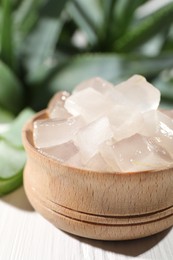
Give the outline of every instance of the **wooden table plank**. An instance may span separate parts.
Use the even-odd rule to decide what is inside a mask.
[[[55,228],[37,213],[31,207],[26,197],[22,187],[14,192],[0,199],[0,232],[1,236],[0,243],[0,260],[55,260],[59,259],[66,260],[81,260],[85,259],[92,260],[98,259],[105,260],[110,260],[143,259],[159,260],[161,259],[168,260],[173,259],[173,230],[170,229],[159,234],[149,237],[132,241],[98,241],[82,238],[68,234]]]

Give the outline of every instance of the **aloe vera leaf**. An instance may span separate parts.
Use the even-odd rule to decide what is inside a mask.
[[[40,6],[40,4],[41,0],[23,0],[20,5],[14,12],[13,17],[14,15],[14,21],[15,25],[17,25],[23,32],[23,27],[25,27],[25,24],[29,18],[29,16],[32,16],[32,13],[36,13],[37,15],[38,9]]]
[[[9,112],[10,111],[5,110],[2,108],[0,108],[0,124],[3,123],[7,123],[11,122],[14,118],[14,115]]]
[[[131,1],[127,0],[118,0],[117,2],[116,0],[116,5],[114,9],[114,16],[115,16],[119,26],[120,26],[121,31],[124,32],[127,27],[129,27],[129,23],[130,24],[136,10],[139,7],[143,4],[149,1],[150,0],[135,0]]]
[[[103,20],[102,11],[98,1],[94,1],[90,0],[86,1],[80,0],[74,0],[69,3],[68,8],[68,12],[69,14],[74,20],[78,26],[83,32],[87,34],[87,39],[91,45],[98,41],[99,28],[101,23],[101,25],[103,24]]]
[[[19,81],[10,69],[1,61],[0,62],[0,106],[5,109],[13,113],[15,113],[19,112],[23,104],[23,90],[21,85]]]
[[[23,181],[23,170],[22,170],[17,173],[17,174],[10,178],[6,179],[0,179],[0,196],[2,196],[9,193],[10,192],[14,190],[20,186],[22,185]]]
[[[0,139],[2,139],[4,140],[13,146],[18,148],[22,148],[23,147],[22,142],[21,134],[22,130],[22,128],[24,124],[34,113],[31,109],[28,108],[24,110],[18,115],[18,117],[13,120],[10,125],[7,131],[1,134],[0,135]]]
[[[168,30],[167,35],[165,35],[164,41],[162,45],[161,51],[173,51],[173,23]]]
[[[14,33],[15,47],[16,47],[18,52],[20,51],[20,47],[24,39],[30,31],[34,25],[35,25],[37,20],[39,19],[38,12],[39,9],[42,1],[40,0],[23,0],[16,10],[14,11],[13,16],[14,25],[15,35]]]
[[[105,54],[93,54],[95,55],[88,54],[85,54],[76,56],[62,66],[63,67],[54,73],[47,83],[49,90],[53,93],[59,90],[63,90],[72,91],[76,84],[82,81],[91,77],[98,76],[102,77],[114,83],[120,82],[122,80],[134,74],[141,74],[148,77],[152,77],[156,75],[165,68],[169,68],[173,66],[173,56],[168,54],[155,57],[147,57],[139,55],[127,55]]]
[[[143,19],[142,20],[141,22],[137,22],[136,26],[130,30],[124,35],[117,40],[114,44],[114,45],[115,50],[122,52],[123,51],[128,51],[133,49],[139,46],[168,26],[172,23],[173,9],[173,3],[171,2],[161,8],[153,13],[152,13]]]
[[[171,101],[173,100],[173,79],[172,72],[168,70],[164,70],[166,71],[163,71],[160,75],[156,77],[154,81],[154,85],[161,91],[162,95],[162,99],[166,100]]]
[[[114,10],[118,1],[116,0],[111,0],[103,1],[105,0],[100,0],[100,3],[102,11],[102,15],[104,19],[101,25],[102,27],[101,33],[101,39],[103,46],[109,46],[112,41],[112,39],[115,39],[116,35],[116,31],[117,31],[119,27],[117,23],[117,18],[118,17],[114,16]],[[115,25],[116,23],[116,27]]]
[[[50,0],[43,6],[41,10],[39,15],[39,19],[36,25],[27,38],[26,42],[24,43],[24,47],[23,51],[25,58],[24,62],[28,72],[27,78],[29,82],[34,82],[34,78],[36,77],[41,65],[44,74],[44,66],[47,71],[47,64],[52,62],[51,59],[57,43],[61,30],[63,22],[60,18],[61,11],[62,11],[65,5],[68,0],[60,0],[58,1],[54,0]]]
[[[18,187],[22,184],[23,177],[23,170],[26,160],[26,155],[24,150],[22,146],[21,135],[21,130],[23,126],[23,125],[26,121],[33,113],[30,109],[25,109],[10,125],[9,123],[8,129],[4,132],[0,134],[0,196],[10,192]]]
[[[99,1],[101,6],[104,17],[105,20],[109,19],[110,15],[111,13],[112,15],[112,12],[114,8],[113,9],[114,5],[119,1],[117,0],[111,0],[103,1],[105,0],[101,0]]]
[[[1,55],[1,59],[11,68],[15,67],[14,66],[13,40],[12,31],[13,33],[12,24],[12,18],[11,1],[9,0],[2,0],[2,21],[1,28],[1,49],[0,53]]]
[[[0,143],[0,178],[2,179],[6,179],[10,178],[14,176],[23,169],[26,160],[26,156],[24,150],[14,148],[9,144],[3,140],[1,140]]]

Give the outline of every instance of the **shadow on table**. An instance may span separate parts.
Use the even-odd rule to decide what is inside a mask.
[[[73,236],[73,238],[77,239],[82,243],[88,244],[94,247],[100,248],[106,251],[113,252],[118,254],[122,254],[128,256],[134,257],[138,256],[154,247],[155,246],[170,232],[171,228],[154,235],[147,237],[139,239],[124,241],[104,241],[94,240]]]
[[[22,210],[29,211],[34,211],[33,207],[32,207],[27,198],[24,190],[23,186],[21,187],[9,194],[2,197],[1,200],[2,201],[12,205],[13,206]]]

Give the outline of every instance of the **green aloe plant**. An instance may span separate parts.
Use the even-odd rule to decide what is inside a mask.
[[[171,1],[160,8],[143,17],[139,16],[139,8],[151,1],[143,0],[109,0],[105,1],[101,0],[57,0],[1,0],[0,6],[0,123],[0,145],[0,195],[15,189],[22,181],[22,171],[25,161],[25,155],[20,138],[22,125],[33,113],[32,109],[36,111],[45,107],[49,99],[56,91],[63,90],[71,91],[76,84],[83,80],[96,75],[116,83],[136,73],[142,74],[162,91],[162,101],[170,104],[173,99],[173,23],[172,19],[173,13],[173,2]],[[8,130],[1,130],[5,122]]]

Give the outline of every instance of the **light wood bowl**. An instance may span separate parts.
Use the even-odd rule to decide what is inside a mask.
[[[104,240],[122,240],[133,239],[148,236],[168,228],[173,225],[173,169],[166,169],[158,171],[151,171],[132,173],[104,173],[80,169],[67,166],[38,152],[33,143],[33,122],[36,120],[46,118],[46,111],[42,111],[34,116],[31,121],[26,124],[23,130],[23,141],[27,154],[27,161],[24,173],[24,187],[29,200],[33,207],[58,228],[73,234],[88,238]]]

